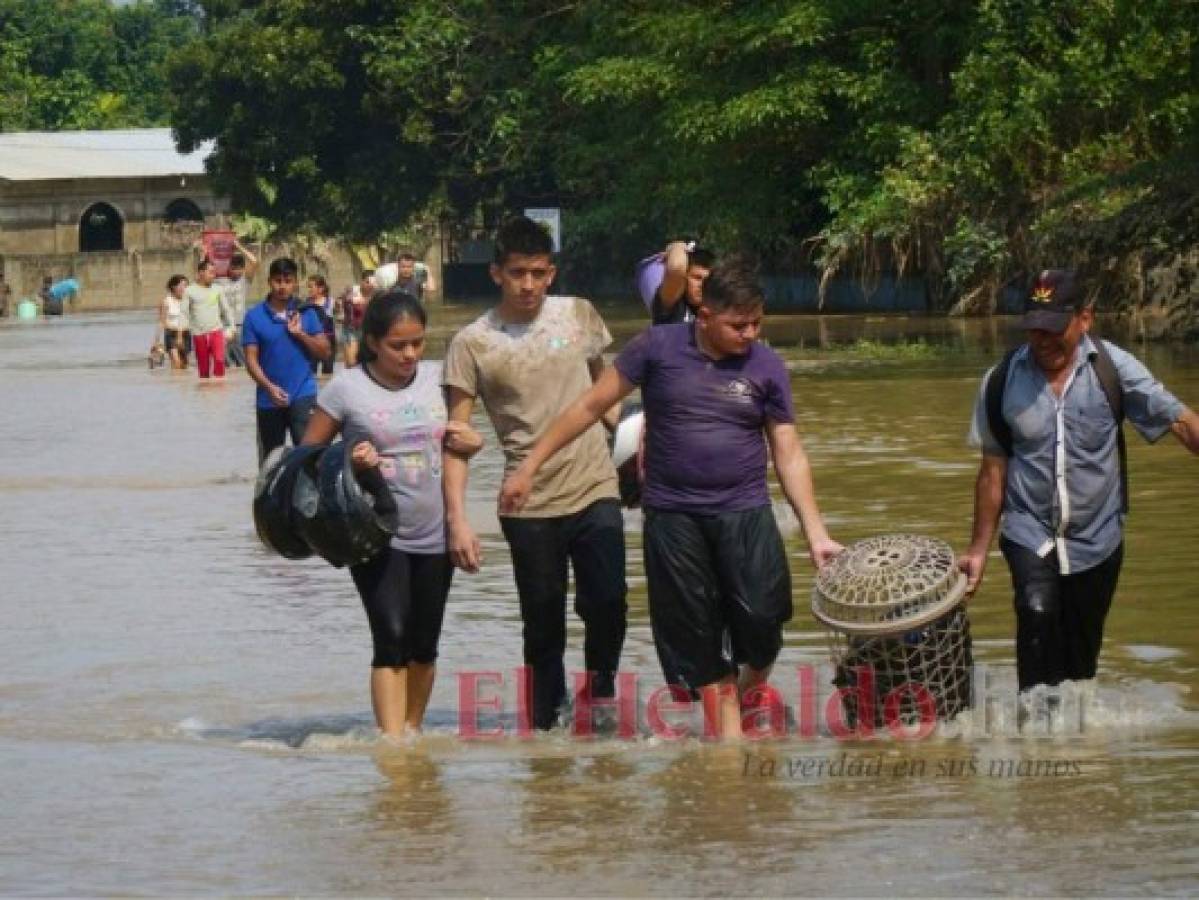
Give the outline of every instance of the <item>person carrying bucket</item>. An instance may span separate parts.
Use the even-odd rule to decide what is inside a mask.
[[[215,264],[205,257],[197,265],[196,281],[188,286],[184,292],[183,313],[191,328],[193,346],[196,356],[199,379],[206,380],[210,377],[225,378],[225,339],[226,329],[233,327],[234,319],[223,292],[215,285]]]
[[[638,290],[645,305],[650,312],[653,325],[693,321],[702,300],[702,286],[716,261],[712,252],[683,241],[673,241],[663,251],[639,262],[637,274]]]
[[[968,593],[974,593],[982,581],[992,538],[999,527],[999,545],[1011,572],[1015,595],[1017,672],[1019,691],[1095,677],[1104,627],[1123,560],[1123,526],[1129,502],[1121,424],[1124,417],[1151,443],[1170,432],[1193,454],[1199,454],[1199,416],[1170,394],[1135,357],[1113,344],[1088,335],[1094,321],[1093,305],[1083,297],[1073,272],[1055,268],[1041,273],[1026,300],[1023,324],[1028,339],[984,375],[973,413],[970,441],[983,452],[976,483],[972,539],[957,565],[968,577]]]

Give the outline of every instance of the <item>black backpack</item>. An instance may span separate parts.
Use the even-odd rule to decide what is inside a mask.
[[[1122,500],[1121,509],[1126,515],[1129,509],[1129,498],[1126,443],[1122,426],[1124,419],[1123,389],[1113,362],[1102,340],[1096,339],[1091,341],[1097,352],[1089,358],[1110,407],[1117,426],[1117,440]],[[1003,396],[1012,358],[1020,347],[1008,351],[992,372],[985,387],[985,404],[988,423],[991,433],[1009,458],[1013,455],[1013,437],[1011,428],[1002,415]]]

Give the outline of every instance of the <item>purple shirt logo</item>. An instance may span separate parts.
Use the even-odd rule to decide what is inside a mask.
[[[729,398],[737,402],[748,403],[753,401],[753,388],[749,381],[740,377],[729,382],[725,387],[723,393]]]

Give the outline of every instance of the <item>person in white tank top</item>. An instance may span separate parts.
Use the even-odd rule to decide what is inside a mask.
[[[191,348],[191,337],[189,321],[183,306],[183,296],[188,286],[188,280],[185,276],[176,274],[167,281],[167,294],[160,303],[159,318],[160,342],[171,360],[172,368],[176,370],[186,369]]]

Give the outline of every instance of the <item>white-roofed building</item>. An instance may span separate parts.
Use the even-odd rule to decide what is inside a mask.
[[[17,293],[33,291],[42,277],[81,276],[88,307],[141,305],[159,292],[158,272],[187,264],[193,243],[204,225],[212,227],[227,223],[228,202],[212,193],[204,167],[208,146],[186,155],[177,150],[169,128],[102,131],[0,133],[0,270]]]
[[[161,225],[190,219],[204,221],[228,211],[228,206],[210,191],[204,168],[207,147],[187,155],[177,151],[169,128],[104,131],[56,132],[24,132],[0,134],[0,253],[58,253],[155,249],[169,245]]]
[[[186,155],[178,151],[169,128],[99,131],[0,133],[0,270],[15,299],[35,296],[44,279],[76,278],[82,289],[71,310],[153,308],[162,299],[168,278],[177,273],[193,278],[199,255],[196,247],[204,229],[229,229],[231,222],[229,202],[213,192],[204,166],[211,144]],[[265,288],[267,266],[274,257],[289,256],[297,261],[301,274],[322,273],[336,286],[356,282],[360,268],[344,245],[328,241],[316,248],[307,240],[251,245],[264,270],[249,287],[258,297]]]

